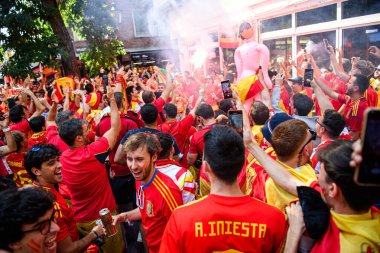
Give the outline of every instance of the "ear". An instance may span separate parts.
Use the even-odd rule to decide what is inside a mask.
[[[332,183],[328,185],[328,196],[331,198],[337,198],[335,197],[339,194],[340,190],[338,186],[337,187],[336,183]]]
[[[31,169],[31,171],[32,173],[37,176],[41,176],[41,171],[38,169],[34,167]]]
[[[156,154],[155,153],[152,157],[152,162],[156,162],[158,155]]]

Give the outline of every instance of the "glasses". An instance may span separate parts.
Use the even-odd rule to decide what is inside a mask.
[[[55,218],[55,216],[57,212],[54,208],[51,217],[47,220],[42,221],[36,224],[34,227],[37,227],[34,229],[23,231],[23,233],[28,233],[36,231],[38,231],[43,235],[47,235],[49,232],[51,227],[51,223],[54,222]]]
[[[316,132],[313,131],[309,129],[308,130],[311,135],[310,139],[308,140],[306,144],[304,144],[299,153],[300,154],[302,153],[304,149],[311,141],[315,141],[316,139]]]

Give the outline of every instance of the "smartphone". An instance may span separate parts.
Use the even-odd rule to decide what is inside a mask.
[[[225,99],[232,98],[232,90],[231,85],[229,80],[225,80],[221,82],[221,86],[224,98]]]
[[[323,40],[324,46],[327,51],[330,51],[328,49],[329,43],[327,39],[325,37]]]
[[[230,126],[236,130],[242,137],[243,135],[243,119],[242,110],[238,110],[234,111],[230,110],[229,113],[229,118]]]
[[[305,68],[304,75],[304,82],[303,80],[304,86],[309,87],[311,87],[310,81],[309,83],[307,80],[313,80],[313,69],[309,68],[307,68],[306,70]]]
[[[361,138],[362,148],[362,163],[356,168],[355,172],[354,179],[359,185],[368,186],[380,186],[380,108],[370,108],[365,111],[364,121],[363,125]]]

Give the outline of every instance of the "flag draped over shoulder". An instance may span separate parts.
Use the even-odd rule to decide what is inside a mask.
[[[239,96],[242,102],[243,103],[247,100],[253,97],[259,93],[264,89],[263,85],[260,81],[257,75],[253,75],[249,76],[241,80],[234,86],[232,86]]]
[[[56,90],[55,94],[61,103],[64,97],[64,93],[63,90],[65,90],[67,86],[68,88],[69,86],[70,90],[74,90],[75,88],[75,84],[73,79],[69,77],[64,77],[56,80],[56,82],[54,86],[55,91]]]

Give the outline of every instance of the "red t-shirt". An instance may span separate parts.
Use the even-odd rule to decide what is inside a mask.
[[[60,137],[57,130],[57,126],[56,126],[52,125],[54,126],[49,126],[46,131],[47,144],[52,144],[58,148],[60,152],[63,152],[70,148],[69,147]]]
[[[211,194],[206,197],[182,207],[176,209],[169,220],[163,236],[160,251],[173,253],[177,252],[186,253],[200,252],[280,252],[282,248],[286,235],[287,227],[284,214],[278,209],[248,196],[234,197],[229,197]]]
[[[178,187],[171,178],[155,169],[152,179],[147,184],[143,185],[140,181],[136,181],[136,194],[137,199],[142,199],[143,205],[139,207],[142,218],[142,222],[144,229],[146,232],[145,237],[150,253],[154,253],[159,252],[160,243],[167,223],[173,210],[178,206],[182,205],[182,195]]]
[[[179,121],[174,121],[166,122],[161,125],[157,127],[158,130],[169,133],[174,137],[179,147],[182,154],[185,154],[185,145],[188,141],[191,135],[189,135],[189,131],[192,127],[194,124],[194,119],[193,115],[189,114],[186,117]]]
[[[189,153],[201,155],[203,154],[204,144],[204,135],[214,127],[214,125],[208,125],[210,126],[206,126],[199,131],[195,133],[194,133],[190,140],[190,144]]]
[[[363,121],[364,113],[365,110],[368,106],[366,99],[363,97],[354,101],[351,101],[350,97],[346,95],[340,95],[339,94],[338,99],[340,102],[345,104],[343,115],[346,121],[347,126],[350,128],[350,131],[361,131]]]
[[[7,156],[6,161],[13,173],[13,179],[18,187],[21,187],[25,185],[33,183],[28,173],[25,169],[24,162],[24,156],[27,152],[14,152],[16,153],[12,153]]]
[[[57,235],[57,243],[59,243],[69,236],[73,242],[79,240],[78,232],[74,218],[73,212],[63,197],[58,193],[54,187],[50,188],[51,187],[42,187],[52,193],[55,197],[56,201],[54,205],[54,208],[57,213],[55,218],[60,229]],[[39,183],[33,182],[33,186],[40,187]]]
[[[157,125],[161,125],[164,122],[162,118],[162,114],[164,106],[166,102],[165,101],[162,97],[157,98],[152,104],[155,105],[158,111],[157,124]]]
[[[127,118],[125,114],[120,114],[121,123],[121,127],[116,143],[114,147],[111,151],[109,155],[109,160],[111,164],[111,168],[113,172],[114,172],[116,176],[121,176],[129,174],[130,172],[127,166],[120,165],[114,162],[114,160],[115,154],[122,138],[124,137],[125,133],[133,129],[137,129],[138,127],[136,123],[132,120],[128,118]],[[96,127],[95,130],[96,136],[100,137],[104,135],[111,127],[111,118],[109,117],[104,117],[99,123]]]
[[[28,139],[28,149],[29,149],[35,145],[39,144],[43,144],[47,142],[46,131],[41,131],[43,132],[35,133]]]
[[[78,222],[85,222],[92,221],[99,218],[99,211],[104,208],[107,208],[111,211],[115,210],[116,206],[115,202],[108,179],[104,162],[110,151],[108,140],[104,136],[98,140],[88,145],[73,149],[69,149],[62,153],[60,160],[62,167],[62,175],[71,197],[75,220]]]
[[[9,124],[11,125],[9,126],[11,131],[15,131],[16,130],[21,132],[24,133],[25,137],[28,138],[31,130],[29,124],[30,123],[26,120],[22,120],[21,122]]]
[[[374,107],[376,108],[378,104],[378,97],[377,92],[371,87],[373,86],[369,86],[365,93],[364,92],[364,97],[366,98],[368,105],[368,107]]]
[[[314,149],[312,154],[311,157],[312,166],[314,170],[319,171],[320,167],[319,160],[318,162],[317,156],[317,152],[327,146],[333,142],[333,140],[327,140],[323,142],[322,142],[315,148]]]

